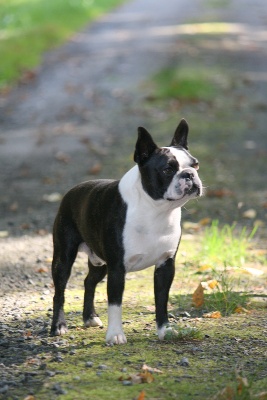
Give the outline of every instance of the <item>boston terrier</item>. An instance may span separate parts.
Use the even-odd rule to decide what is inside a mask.
[[[54,252],[52,266],[52,273],[55,289],[53,304],[53,318],[50,335],[61,335],[67,331],[63,308],[64,304],[64,292],[78,251],[87,251],[89,272],[84,282],[85,289],[84,298],[83,320],[86,327],[103,326],[94,306],[94,297],[96,286],[107,274],[108,324],[106,336],[106,342],[110,344],[123,344],[127,342],[122,325],[122,301],[126,273],[143,269],[155,265],[154,282],[157,334],[161,341],[169,328],[167,307],[169,292],[175,274],[175,258],[181,235],[181,207],[189,200],[202,195],[202,184],[197,172],[199,167],[198,160],[188,152],[187,138],[189,129],[186,121],[182,119],[176,130],[169,147],[158,147],[148,132],[142,127],[138,128],[138,136],[133,160],[138,163],[119,180],[100,179],[84,182],[74,187],[64,196],[54,223],[53,236]]]

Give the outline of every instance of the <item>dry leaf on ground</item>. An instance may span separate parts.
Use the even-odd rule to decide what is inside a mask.
[[[250,311],[241,306],[238,306],[234,311],[234,313],[246,313],[246,314],[250,313]]]
[[[147,371],[153,373],[163,373],[162,371],[156,368],[153,368],[145,364],[142,366],[142,370],[145,371]]]
[[[242,214],[244,218],[253,219],[255,218],[257,214],[256,212],[257,211],[253,209],[249,209],[247,210]]]
[[[219,284],[217,280],[210,280],[206,282],[208,283],[207,284],[210,289],[214,289]]]
[[[193,297],[193,302],[194,306],[199,307],[201,307],[204,303],[204,289],[201,283],[200,283],[197,288],[193,294],[192,299]]]
[[[204,318],[211,318],[213,319],[222,318],[222,316],[220,312],[221,311],[215,311],[213,312],[212,312],[204,314],[203,315]]]
[[[145,391],[142,390],[137,398],[137,400],[144,400],[145,398]]]
[[[234,195],[234,193],[228,189],[224,188],[220,189],[214,190],[208,190],[207,192],[207,196],[210,197],[221,198],[226,197],[230,197]]]
[[[146,371],[142,372],[144,373],[140,373],[140,376],[142,380],[142,383],[152,383],[154,380],[154,378],[152,374],[150,373],[152,372]]]

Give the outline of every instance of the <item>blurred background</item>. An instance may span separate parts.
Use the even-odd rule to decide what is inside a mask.
[[[267,0],[0,0],[0,306],[2,323],[0,327],[0,397],[16,399],[55,398],[68,392],[64,398],[88,398],[89,389],[91,398],[145,398],[138,386],[123,387],[118,379],[125,366],[136,373],[140,367],[140,359],[164,370],[151,385],[145,386],[146,398],[211,398],[245,399],[266,398],[266,371],[266,282],[267,190],[266,183],[267,127]],[[66,309],[70,332],[66,339],[49,338],[53,289],[50,268],[52,257],[52,226],[62,195],[84,179],[119,178],[134,165],[133,156],[138,126],[144,126],[160,146],[168,146],[181,117],[189,123],[189,150],[200,162],[199,174],[205,187],[205,196],[186,204],[182,211],[183,236],[176,261],[176,276],[172,286],[169,309],[171,322],[185,327],[180,343],[157,343],[154,330],[153,268],[127,275],[124,303],[125,328],[130,337],[127,352],[104,346],[104,331],[83,330],[81,316],[86,260],[85,254],[78,254],[66,295]],[[99,284],[97,291],[97,307],[106,325],[106,285]],[[205,339],[194,342],[190,325],[203,328]],[[102,362],[113,367],[106,371],[97,371]],[[213,312],[209,320],[202,319],[203,314]],[[87,368],[86,362],[92,360],[95,368]],[[237,388],[234,396],[229,384]]]
[[[132,156],[135,143],[137,126],[144,125],[161,145],[168,145],[180,118],[186,118],[190,127],[190,152],[200,160],[200,175],[206,187],[206,197],[185,206],[184,219],[190,222],[217,220],[231,224],[236,221],[242,226],[258,226],[260,235],[265,236],[267,206],[265,176],[265,163],[267,151],[266,121],[267,101],[267,75],[266,66],[267,38],[267,4],[262,0],[170,0],[166,3],[158,0],[113,1],[93,0],[46,1],[42,0],[1,0],[0,15],[0,83],[1,87],[0,110],[0,195],[1,233],[2,237],[27,233],[43,234],[50,231],[60,199],[69,188],[83,180],[102,177],[120,178],[133,164]]]

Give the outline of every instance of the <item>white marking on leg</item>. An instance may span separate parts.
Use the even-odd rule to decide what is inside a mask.
[[[123,344],[127,343],[127,340],[124,334],[122,326],[122,308],[121,306],[113,305],[109,305],[108,308],[108,327],[106,335],[106,342],[112,344]]]
[[[95,317],[91,318],[89,320],[85,321],[85,327],[102,327],[103,325],[103,324],[100,318],[98,317]]]
[[[159,340],[164,340],[166,335],[166,333],[170,332],[174,332],[174,329],[172,327],[165,325],[163,325],[163,326],[159,328],[157,326],[157,331]]]

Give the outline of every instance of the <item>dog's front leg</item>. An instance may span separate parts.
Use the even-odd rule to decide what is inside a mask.
[[[167,307],[169,295],[169,291],[174,277],[175,272],[174,259],[170,258],[161,265],[155,268],[154,277],[154,292],[155,296],[156,316],[157,331],[159,339],[162,340],[164,339],[167,328],[168,322],[168,314]]]
[[[123,331],[122,324],[122,300],[125,282],[125,271],[123,266],[121,266],[117,268],[108,268],[108,280],[107,284],[108,304],[108,327],[106,335],[106,342],[110,344],[124,344],[128,342]]]

